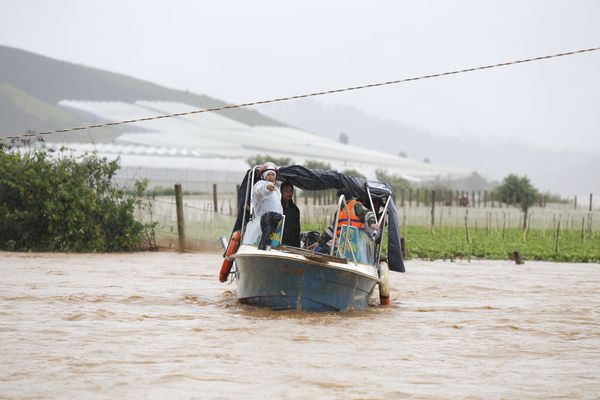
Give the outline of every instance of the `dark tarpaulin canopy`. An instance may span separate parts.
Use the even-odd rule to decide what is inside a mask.
[[[363,178],[348,176],[335,171],[327,171],[312,169],[299,165],[279,167],[278,174],[278,180],[291,183],[296,187],[305,190],[322,190],[335,189],[343,191],[346,197],[351,197],[368,200],[367,186],[373,198],[380,199],[384,205],[389,196],[394,196],[391,188],[386,183],[370,182]],[[405,272],[400,243],[400,227],[397,209],[393,200],[388,205],[388,252],[387,257],[390,270],[401,272]],[[238,192],[238,216],[233,230],[241,230],[246,191],[249,176],[247,172]],[[257,170],[255,180],[259,179]],[[245,218],[249,218],[248,212]]]

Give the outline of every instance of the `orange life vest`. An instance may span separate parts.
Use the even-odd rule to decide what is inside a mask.
[[[356,227],[362,230],[365,228],[365,223],[355,214],[354,205],[359,202],[356,200],[350,200],[347,204],[347,206],[341,210],[339,214],[336,235],[339,236],[341,231],[341,227],[348,224],[348,216],[350,219],[350,226]]]

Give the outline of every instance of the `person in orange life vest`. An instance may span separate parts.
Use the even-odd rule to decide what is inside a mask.
[[[350,225],[364,230],[367,225],[371,231],[375,231],[377,228],[377,221],[375,213],[363,205],[365,201],[354,199],[352,199],[347,202],[347,207],[342,206],[338,219],[338,224],[336,228],[336,237],[339,237],[342,225],[348,225],[348,216],[350,219]],[[335,219],[334,219],[327,229],[320,235],[318,242],[312,244],[309,248],[311,250],[321,248],[321,251],[327,252],[326,244],[333,238]],[[380,205],[379,201],[374,201],[376,212]]]

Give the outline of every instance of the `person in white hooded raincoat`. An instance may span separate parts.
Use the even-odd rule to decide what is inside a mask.
[[[283,219],[283,209],[281,203],[281,194],[280,190],[276,184],[277,170],[277,166],[271,162],[267,162],[260,169],[262,180],[254,184],[252,191],[252,206],[254,210],[254,218],[260,220],[260,225],[262,233],[261,239],[258,248],[265,250],[270,234],[276,229],[278,224]]]

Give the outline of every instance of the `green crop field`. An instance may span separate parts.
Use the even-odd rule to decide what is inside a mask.
[[[509,260],[515,251],[519,251],[524,260],[534,260],[580,262],[600,262],[600,233],[595,226],[585,224],[579,225],[567,222],[558,229],[549,221],[546,229],[538,228],[525,230],[514,227],[501,228],[505,224],[484,224],[482,219],[478,228],[476,222],[469,226],[468,233],[464,226],[436,226],[434,230],[427,226],[405,225],[401,227],[401,233],[405,240],[408,258],[431,259],[486,259]],[[219,236],[229,237],[235,218],[206,211],[204,203],[191,201],[185,206],[186,236],[189,249],[220,249]],[[160,202],[155,202],[153,219],[141,218],[144,222],[158,222],[156,233],[157,242],[160,246],[171,247],[177,243],[177,229],[174,204],[170,198],[165,198]],[[321,215],[317,222],[302,222],[302,231],[322,231],[330,219],[330,215]],[[385,234],[383,252],[387,247],[387,236]],[[446,224],[451,219],[445,218]]]
[[[427,227],[407,226],[402,229],[409,258],[438,259],[472,258],[495,259],[507,259],[511,257],[514,251],[519,251],[525,260],[536,260],[582,262],[600,262],[600,232],[584,232],[576,230],[558,230],[558,239],[556,230],[543,230],[533,229],[528,231],[512,228],[500,231],[481,229],[476,230],[471,228],[467,231],[464,227],[447,227],[433,230]]]
[[[519,251],[524,260],[536,260],[574,262],[600,262],[600,232],[568,229],[558,231],[558,241],[556,236],[557,230],[545,230],[537,229],[525,230],[507,227],[505,231],[469,228],[468,233],[464,227],[444,227],[436,229],[419,226],[404,226],[401,231],[406,246],[408,258],[417,258],[433,260],[442,259],[466,259],[470,258],[507,260],[511,258],[515,251]],[[303,231],[320,229],[316,224],[304,224]],[[384,255],[387,247],[385,236],[383,249]]]

